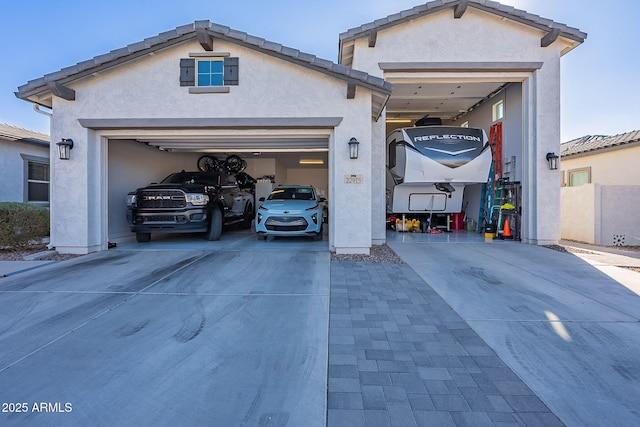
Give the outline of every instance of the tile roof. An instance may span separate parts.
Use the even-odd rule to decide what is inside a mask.
[[[0,140],[5,140],[29,143],[48,146],[50,139],[49,135],[9,125],[5,123],[0,123]]]
[[[468,1],[468,6],[505,17],[547,31],[554,29],[560,30],[560,35],[581,43],[586,39],[587,34],[577,29],[525,11],[490,0],[436,0],[388,16],[346,31],[339,36],[341,43],[363,37],[371,31],[376,31],[403,23],[425,15],[456,6],[462,1]]]
[[[561,156],[563,157],[619,146],[633,143],[640,142],[640,130],[635,130],[633,131],[612,136],[600,135],[589,135],[566,142],[561,145]]]
[[[369,88],[387,95],[391,93],[393,85],[380,78],[350,68],[280,44],[217,24],[204,20],[181,26],[173,30],[162,33],[144,40],[62,69],[31,81],[19,87],[16,96],[22,99],[48,90],[48,84],[54,82],[65,84],[104,69],[110,68],[153,52],[197,37],[197,31],[205,31],[213,37],[241,45],[332,76],[347,81]]]

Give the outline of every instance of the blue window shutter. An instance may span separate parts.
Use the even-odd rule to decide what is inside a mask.
[[[195,59],[193,58],[180,59],[180,86],[195,86]]]
[[[239,57],[226,57],[224,60],[224,86],[231,85],[238,85],[239,77]]]

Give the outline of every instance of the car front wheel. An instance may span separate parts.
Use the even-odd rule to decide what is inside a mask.
[[[211,212],[211,217],[208,231],[207,232],[207,240],[212,241],[216,241],[220,240],[222,232],[222,211],[218,208],[213,208]]]

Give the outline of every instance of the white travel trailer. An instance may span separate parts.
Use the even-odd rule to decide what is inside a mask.
[[[424,126],[418,127],[397,129],[390,134],[387,140],[387,212],[395,214],[444,214],[461,212],[465,185],[487,182],[492,160],[492,156],[485,131],[481,129],[440,126]]]

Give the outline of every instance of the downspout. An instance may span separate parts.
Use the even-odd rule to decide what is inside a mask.
[[[44,111],[40,109],[40,105],[35,103],[32,103],[32,104],[34,111],[47,116],[50,118],[52,117],[52,113],[45,111]]]

